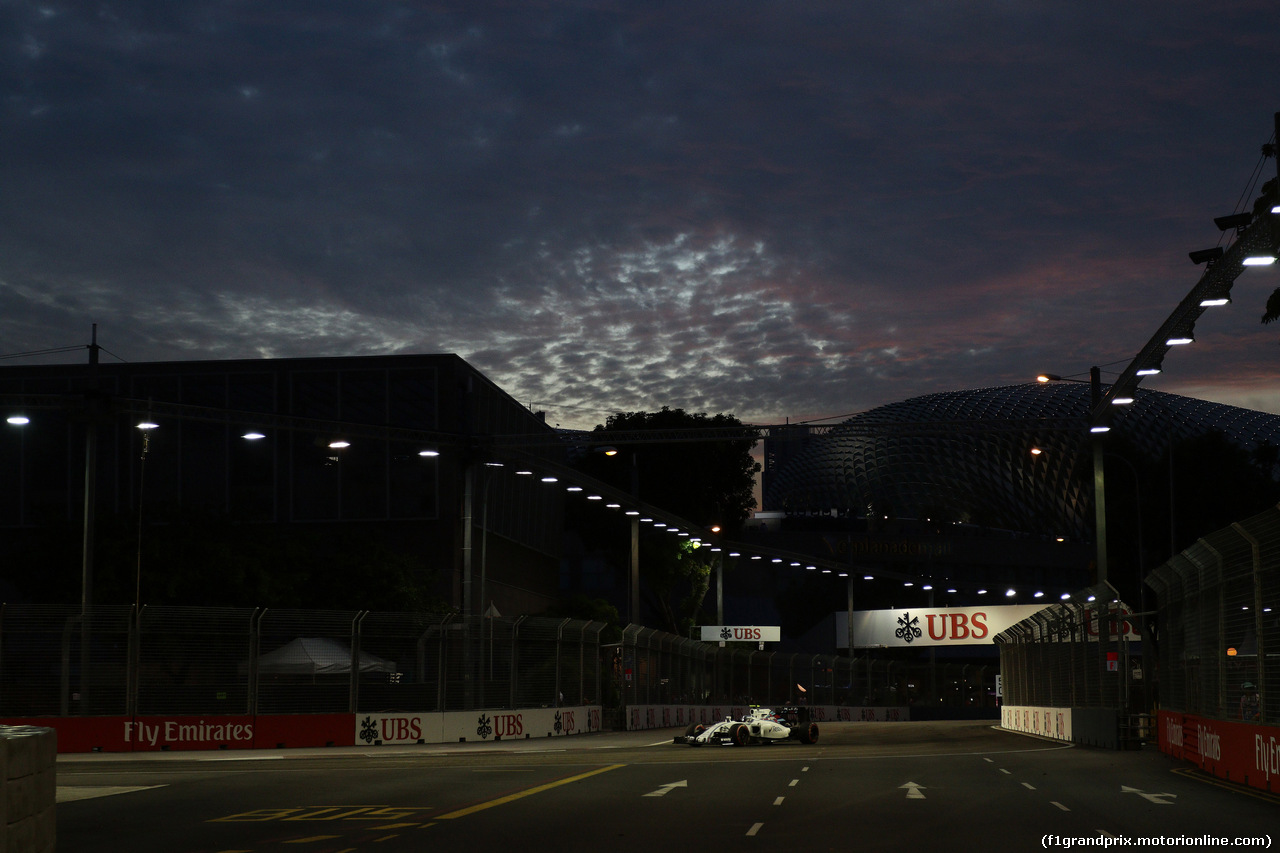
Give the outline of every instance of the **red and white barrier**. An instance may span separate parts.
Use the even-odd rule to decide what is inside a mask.
[[[1218,777],[1268,791],[1280,791],[1280,727],[1235,721],[1216,720],[1194,715],[1162,710],[1158,716],[1158,741],[1160,750],[1176,758],[1187,761]]]

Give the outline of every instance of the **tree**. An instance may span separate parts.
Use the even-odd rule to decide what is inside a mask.
[[[581,470],[623,491],[634,492],[641,501],[709,529],[716,525],[730,535],[742,527],[755,507],[755,478],[761,467],[751,455],[756,439],[687,440],[689,431],[744,427],[733,415],[690,414],[681,409],[663,408],[657,412],[615,413],[593,431],[594,447],[579,458]],[[687,540],[644,529],[641,547],[641,581],[647,602],[664,629],[684,636],[697,623],[710,585],[713,554]],[[681,430],[681,441],[643,441],[642,432]],[[607,445],[619,450],[612,458],[597,451]],[[617,542],[623,537],[610,533],[610,538]]]
[[[683,410],[664,407],[658,412],[616,412],[591,433],[598,446],[610,445],[620,450],[617,456],[610,459],[599,453],[586,453],[580,467],[589,474],[626,491],[632,488],[633,467],[640,500],[704,526],[718,525],[727,530],[736,530],[748,519],[755,506],[755,478],[761,468],[751,455],[757,439],[681,440],[658,443],[634,439],[639,433],[676,430],[687,431],[745,427],[740,420],[731,415],[690,414]]]

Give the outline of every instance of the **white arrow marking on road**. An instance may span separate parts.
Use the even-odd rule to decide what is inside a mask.
[[[1148,793],[1138,789],[1122,785],[1121,788],[1122,793],[1135,793],[1143,798],[1160,805],[1168,805],[1172,804],[1171,802],[1160,798],[1167,797],[1176,798],[1178,794],[1168,793]]]
[[[906,799],[923,799],[925,798],[920,789],[926,787],[914,782],[909,782],[899,786],[902,789],[907,789]]]
[[[675,788],[681,787],[688,788],[687,780],[682,780],[677,782],[664,784],[658,790],[642,795],[646,797],[661,797]]]

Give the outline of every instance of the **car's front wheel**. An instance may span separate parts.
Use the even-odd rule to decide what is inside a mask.
[[[730,729],[730,736],[733,743],[738,746],[746,746],[750,741],[750,731],[747,725],[737,724]]]

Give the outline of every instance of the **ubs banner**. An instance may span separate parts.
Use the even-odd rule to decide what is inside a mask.
[[[955,646],[993,643],[995,636],[1050,605],[1001,605],[986,607],[917,608],[853,612],[854,645],[858,648],[933,646]],[[1109,624],[1110,637],[1115,640],[1122,634],[1130,640],[1141,640],[1134,625],[1128,617],[1131,610],[1122,604],[1119,610],[1108,619],[1104,613],[1092,612],[1087,621],[1075,627],[1077,636],[1063,634],[1061,641],[1086,641],[1099,639],[1100,623]],[[837,648],[848,648],[848,613],[838,611],[835,615]]]
[[[856,648],[879,647],[954,646],[992,643],[996,635],[1048,605],[1002,605],[986,607],[919,608],[853,612],[854,644]],[[838,648],[848,648],[848,613],[836,612],[836,639]]]

